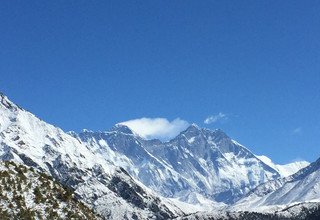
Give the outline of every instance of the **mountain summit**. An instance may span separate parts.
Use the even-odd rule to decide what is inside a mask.
[[[221,202],[229,204],[237,200],[260,184],[277,178],[281,176],[279,172],[262,161],[246,148],[237,142],[233,140],[220,129],[212,130],[201,128],[195,124],[191,124],[187,129],[171,140],[166,142],[144,139],[135,134],[126,126],[117,124],[110,132],[79,133],[78,138],[81,142],[89,143],[94,149],[108,149],[126,158],[119,161],[113,161],[116,165],[126,167],[130,175],[137,179],[155,191],[166,197],[174,197],[186,202],[197,203],[201,202],[193,197],[196,195],[200,195],[209,200],[217,202]]]
[[[190,204],[199,204],[203,207],[210,207],[231,205],[247,196],[248,193],[253,192],[256,200],[279,188],[275,193],[283,198],[287,195],[292,195],[299,191],[286,191],[279,187],[291,186],[295,183],[295,188],[310,186],[306,199],[313,198],[311,194],[318,186],[315,181],[318,181],[318,161],[306,168],[291,176],[283,178],[282,168],[263,158],[255,155],[248,149],[231,138],[221,130],[210,130],[193,124],[169,141],[149,140],[142,138],[125,125],[117,124],[109,131],[99,132],[84,130],[78,134],[74,132],[66,133],[60,129],[39,119],[31,113],[17,106],[1,93],[0,98],[0,159],[4,161],[10,160],[45,173],[53,178],[64,186],[73,190],[75,197],[103,217],[117,219],[127,218],[150,219],[170,219],[189,211]],[[265,200],[263,204],[280,203],[280,200]],[[297,201],[291,196],[283,200],[288,202]],[[298,166],[292,166],[290,172],[298,172]],[[305,179],[316,184],[310,185],[304,184]],[[281,190],[286,194],[277,194]],[[319,195],[317,190],[315,196]]]
[[[131,130],[128,126],[121,124],[117,124],[113,126],[111,130],[111,131],[120,132],[125,134],[129,134],[131,135],[135,134],[132,129]]]
[[[5,161],[8,160],[33,168],[40,172],[46,173],[64,186],[72,190],[77,198],[97,213],[106,218],[117,219],[146,219],[150,218],[161,219],[173,218],[179,210],[172,204],[169,209],[163,201],[142,184],[134,179],[122,168],[116,165],[121,163],[128,164],[133,163],[125,157],[115,152],[102,142],[94,143],[88,143],[92,135],[96,141],[99,137],[93,132],[85,131],[85,142],[80,141],[77,134],[69,135],[58,128],[42,121],[29,112],[18,107],[1,94],[0,107],[0,159]],[[100,147],[94,148],[98,143]]]

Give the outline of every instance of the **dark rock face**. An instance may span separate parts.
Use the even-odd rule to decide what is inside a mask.
[[[18,154],[18,155],[22,161],[23,161],[25,165],[38,168],[40,167],[30,158],[24,154]]]
[[[108,188],[124,199],[132,204],[136,207],[143,209],[147,208],[154,213],[157,219],[171,219],[175,217],[174,215],[168,208],[161,204],[161,201],[157,198],[148,196],[144,189],[135,183],[133,179],[127,174],[127,172],[121,168],[120,168],[118,172],[119,175],[114,175],[111,179],[108,185]],[[123,173],[129,176],[124,180],[120,175]],[[145,201],[146,198],[149,202],[147,204]]]
[[[109,189],[115,192],[121,197],[127,201],[131,203],[135,206],[143,209],[144,208],[146,207],[142,198],[135,189],[125,182],[120,178],[116,176],[113,176],[108,186]]]
[[[16,150],[13,149],[9,146],[7,144],[1,143],[1,145],[0,145],[2,148],[4,153],[2,154],[1,159],[3,161],[8,161],[13,159],[14,157],[13,153],[11,152]]]
[[[50,170],[52,170],[53,173],[51,175],[56,177],[60,182],[69,187],[73,188],[83,181],[82,177],[87,175],[84,171],[74,166],[71,166],[64,161],[66,160],[63,160],[61,155],[60,155],[53,161],[53,165]]]
[[[0,92],[0,104],[6,108],[13,111],[17,111],[18,109],[23,110],[21,107],[15,104],[14,104],[10,101],[8,99],[4,94]]]
[[[8,102],[6,97],[1,93],[0,94],[0,101],[3,106],[9,109],[13,109],[15,107],[9,102]]]

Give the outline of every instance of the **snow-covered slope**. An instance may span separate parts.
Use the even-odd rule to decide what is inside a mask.
[[[114,165],[112,159],[117,158],[114,162],[119,163],[123,160],[129,166],[131,161],[127,161],[126,157],[110,152],[108,147],[96,149],[65,133],[60,129],[48,124],[37,118],[29,112],[24,110],[13,103],[4,95],[0,93],[0,160],[11,160],[25,165],[30,166],[47,173],[64,185],[74,189],[78,197],[97,212],[103,216],[115,219],[130,218],[148,219],[151,218],[166,219],[174,215],[159,198],[141,183],[131,178],[125,170]]]
[[[220,130],[214,130],[202,129],[195,125],[192,125],[171,141],[158,145],[148,146],[149,151],[154,155],[167,163],[171,166],[186,179],[191,180],[197,191],[208,198],[218,202],[231,203],[243,195],[251,189],[264,182],[278,177],[279,175],[276,171],[262,162],[257,158],[246,148],[230,138],[226,134]]]
[[[270,213],[266,212],[262,213],[263,212],[249,211],[230,211],[224,210],[201,212],[190,214],[176,218],[178,220],[223,220],[282,220],[316,220],[320,219],[320,203],[301,203],[293,205],[278,210]]]
[[[287,177],[297,172],[301,169],[304,168],[310,164],[309,162],[305,161],[298,161],[283,165],[281,165],[273,163],[271,159],[263,155],[259,156],[257,156],[260,160],[277,171],[278,171],[282,178],[283,177]]]
[[[235,204],[234,208],[238,210],[261,210],[259,211],[271,210],[297,203],[306,202],[320,202],[320,157],[318,160],[312,163],[308,166],[302,169],[296,173],[288,177],[284,178],[280,178],[266,183],[259,186],[254,190],[246,197],[242,199]]]
[[[146,219],[166,219],[175,217],[184,213],[206,209],[218,210],[242,198],[249,192],[255,190],[247,198],[240,200],[248,204],[266,206],[273,204],[289,203],[315,199],[319,195],[318,186],[318,172],[313,164],[286,178],[281,178],[305,165],[305,163],[292,164],[285,167],[276,165],[262,157],[256,156],[245,147],[233,140],[220,130],[212,130],[200,128],[194,124],[170,141],[148,140],[142,138],[126,126],[119,124],[114,126],[109,132],[96,132],[85,130],[78,134],[72,132],[66,133],[58,128],[46,123],[13,103],[5,96],[0,93],[0,160],[11,160],[37,169],[50,175],[64,185],[73,189],[77,197],[95,211],[105,217],[113,219],[131,218]],[[293,197],[299,192],[303,191],[307,196]],[[276,191],[282,196],[270,195]],[[239,202],[237,207],[243,207],[243,203]]]
[[[38,172],[32,169],[16,163],[7,161],[3,162],[0,162],[0,219],[4,220],[8,219],[67,219],[102,219],[95,214],[86,206],[75,198],[71,190],[66,189],[46,175]]]

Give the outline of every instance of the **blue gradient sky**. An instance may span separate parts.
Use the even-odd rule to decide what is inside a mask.
[[[320,1],[135,1],[78,1],[3,1],[0,5],[0,88],[9,98],[43,119],[64,129],[78,131],[83,128],[95,130],[106,130],[118,122],[144,117],[163,117],[169,120],[179,118],[211,128],[221,128],[232,137],[249,148],[255,153],[270,156],[275,162],[284,163],[299,159],[314,160],[320,156],[320,12]],[[210,124],[203,124],[205,118],[219,114],[226,115],[222,119]]]

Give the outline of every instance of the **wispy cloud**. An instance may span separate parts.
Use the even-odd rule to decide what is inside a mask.
[[[205,124],[210,124],[214,123],[223,119],[227,119],[227,115],[221,112],[215,115],[211,115],[207,117],[204,121]]]
[[[297,135],[302,133],[302,128],[300,127],[296,127],[298,128],[295,128],[292,132],[293,135]]]
[[[174,137],[184,130],[189,126],[188,122],[179,118],[175,119],[170,122],[168,119],[164,118],[147,118],[143,117],[145,118],[135,119],[119,123],[127,126],[142,137],[148,139],[152,139],[156,138],[165,141],[170,139]]]

